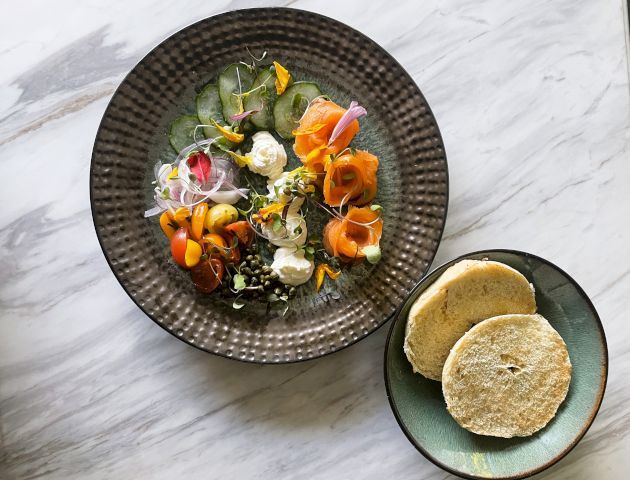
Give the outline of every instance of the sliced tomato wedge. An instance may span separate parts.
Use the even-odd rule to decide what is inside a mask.
[[[196,266],[191,269],[191,276],[193,283],[198,290],[204,293],[210,293],[216,289],[221,284],[225,271],[224,265],[220,258],[213,256],[205,260],[201,260]]]
[[[249,247],[253,243],[255,236],[255,232],[247,221],[237,221],[226,226],[224,230],[227,234],[236,235],[239,242],[239,246],[245,247]],[[231,246],[231,243],[228,243],[228,246]]]
[[[189,239],[188,230],[185,228],[179,228],[174,234],[171,239],[171,252],[173,257],[177,264],[185,268],[188,268],[186,264],[186,254],[188,239]]]

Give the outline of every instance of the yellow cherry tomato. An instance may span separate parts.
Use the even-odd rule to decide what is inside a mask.
[[[175,212],[173,216],[174,220],[179,226],[179,227],[186,228],[190,230],[191,225],[190,224],[189,218],[191,214],[190,210],[186,207],[179,207]]]
[[[187,268],[193,267],[199,263],[201,257],[203,252],[201,247],[198,243],[193,240],[188,239],[187,241],[185,255],[185,264]]]
[[[194,240],[199,241],[202,237],[206,214],[208,210],[208,203],[202,202],[194,207],[191,220],[191,236]]]
[[[235,222],[238,218],[238,212],[234,206],[227,204],[217,204],[209,209],[205,217],[205,226],[210,233],[222,234],[224,227],[231,223]]]
[[[175,222],[172,214],[168,211],[165,211],[160,217],[159,221],[161,228],[166,236],[169,240],[172,238],[176,231],[179,227],[177,223]]]

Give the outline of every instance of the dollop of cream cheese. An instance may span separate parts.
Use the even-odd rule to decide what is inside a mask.
[[[306,283],[312,275],[314,270],[314,262],[305,258],[303,250],[296,250],[293,248],[278,248],[274,255],[274,261],[271,266],[272,270],[277,273],[280,281],[285,284],[296,286]]]
[[[252,136],[253,144],[252,149],[248,155],[251,160],[248,164],[248,168],[253,172],[274,179],[278,177],[282,174],[287,162],[287,155],[283,146],[267,131],[260,131]]]

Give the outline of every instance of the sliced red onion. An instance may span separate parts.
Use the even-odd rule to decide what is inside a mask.
[[[152,208],[144,212],[144,217],[146,218],[162,213],[165,209],[160,206],[157,205]]]
[[[367,114],[367,112],[365,108],[359,105],[357,101],[352,101],[349,107],[340,119],[337,124],[333,130],[330,138],[328,142],[329,146],[344,132],[353,121]]]
[[[232,205],[236,203],[242,198],[247,198],[248,189],[238,189],[234,190],[224,190],[218,191],[212,194],[208,198],[216,203],[224,204],[228,204]]]
[[[232,115],[229,118],[231,122],[234,122],[242,120],[251,115],[255,113],[259,112],[259,110],[248,110],[250,111],[245,111],[241,113]]]

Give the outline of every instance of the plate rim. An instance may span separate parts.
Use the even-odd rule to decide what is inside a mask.
[[[92,222],[100,248],[112,273],[123,290],[141,312],[165,331],[185,344],[203,352],[220,357],[245,363],[260,365],[284,365],[311,361],[331,355],[347,348],[359,342],[378,330],[397,315],[400,307],[405,303],[420,281],[428,275],[442,240],[447,220],[450,195],[450,181],[448,165],[448,158],[442,134],[435,115],[424,94],[415,80],[396,58],[377,42],[367,35],[341,21],[331,17],[307,10],[287,7],[255,7],[229,10],[205,17],[188,24],[169,34],[156,44],[133,65],[117,86],[109,100],[100,120],[95,136],[90,159],[89,182],[89,197]],[[196,344],[191,343],[180,337],[161,323],[136,300],[115,270],[112,261],[104,247],[102,239],[96,222],[93,184],[96,146],[103,127],[103,121],[112,107],[112,103],[119,93],[121,88],[136,69],[140,66],[165,42],[185,30],[207,21],[244,11],[278,11],[297,12],[301,14],[310,15],[339,24],[372,42],[374,48],[378,49],[387,56],[399,67],[403,74],[416,88],[436,126],[436,134],[443,152],[445,173],[445,197],[444,214],[441,219],[436,247],[429,260],[427,267],[416,284],[412,287],[396,309],[379,323],[375,328],[340,346],[334,350],[304,358],[296,358],[287,361],[283,360],[277,362],[229,356],[221,352],[210,351]]]
[[[471,480],[519,480],[533,476],[549,468],[557,463],[570,453],[581,440],[591,427],[600,409],[608,382],[609,356],[607,342],[603,325],[593,302],[576,280],[564,270],[545,258],[528,252],[512,249],[502,249],[486,249],[466,253],[443,263],[424,276],[411,290],[404,301],[396,310],[386,339],[383,358],[383,372],[387,399],[397,423],[411,444],[428,460],[440,468],[454,475]],[[548,461],[535,468],[513,475],[505,476],[479,476],[466,473],[444,463],[437,459],[415,439],[404,423],[393,398],[388,364],[387,360],[392,336],[396,325],[400,320],[401,311],[415,293],[428,279],[432,275],[439,271],[444,270],[455,263],[475,255],[491,254],[494,253],[507,253],[536,260],[553,268],[565,276],[576,289],[594,315],[597,327],[599,331],[603,349],[603,360],[600,385],[597,394],[595,405],[576,437],[557,455]]]

